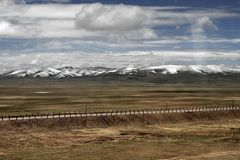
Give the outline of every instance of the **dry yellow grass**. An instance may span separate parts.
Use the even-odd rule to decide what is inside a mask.
[[[169,121],[165,121],[164,118],[160,118],[160,121],[155,121],[153,117],[146,117],[152,122],[149,126],[144,123],[134,123],[129,121],[126,123],[115,125],[107,125],[108,123],[104,122],[102,127],[92,126],[83,127],[77,125],[57,127],[42,127],[34,125],[30,126],[20,124],[16,127],[10,128],[2,126],[0,133],[0,159],[29,159],[33,160],[52,159],[57,159],[61,160],[68,159],[73,160],[77,159],[82,160],[113,160],[111,159],[121,160],[198,160],[202,159],[207,160],[236,160],[240,159],[240,123],[239,114],[232,116],[223,113],[218,115],[219,117],[209,119],[209,115],[206,114],[198,116],[198,119],[188,120],[188,115],[176,117],[173,122],[171,117],[165,117]],[[128,118],[136,121],[133,118]],[[177,118],[180,121],[176,122]],[[106,119],[101,120],[106,121]]]

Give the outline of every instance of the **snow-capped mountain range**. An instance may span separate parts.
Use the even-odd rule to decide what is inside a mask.
[[[95,67],[69,67],[71,66],[66,67],[56,68],[51,67],[45,68],[35,68],[19,69],[8,71],[6,71],[0,74],[0,77],[22,77],[41,78],[45,78],[50,77],[54,78],[81,77],[88,76],[111,75],[132,75],[140,73],[156,74],[169,75],[167,74],[172,75],[185,72],[196,74],[201,74],[205,75],[212,74],[239,74],[240,72],[240,66],[233,66],[229,67],[229,66],[206,65],[205,65],[164,65],[160,66],[138,67],[129,66],[124,68],[117,68]]]

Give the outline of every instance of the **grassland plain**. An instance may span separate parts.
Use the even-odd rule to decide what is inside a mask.
[[[0,122],[0,159],[6,160],[27,159],[25,160],[60,159],[83,160],[87,159],[96,160],[114,159],[138,160],[198,160],[202,159],[209,160],[236,160],[240,159],[240,119],[239,121],[240,112],[224,111],[200,113],[183,113],[164,115],[149,115],[139,116],[133,115],[129,116],[95,117],[84,119],[74,118],[47,120],[18,121],[4,122]]]
[[[172,114],[115,116],[90,117],[84,118],[74,118],[52,119],[0,122],[0,160],[37,160],[68,159],[73,160],[77,159],[82,160],[110,160],[114,159],[119,160],[156,160],[160,159],[177,160],[198,160],[203,159],[212,160],[216,159],[221,160],[236,160],[240,159],[240,128],[239,111],[219,111],[215,112],[183,113]],[[0,82],[0,115],[32,113],[64,112],[94,110],[98,111],[106,110],[139,109],[144,108],[148,109],[165,106],[164,107],[208,105],[222,105],[235,103],[239,103],[239,99],[240,87],[238,83],[206,83],[200,84],[196,83],[184,84],[161,84],[137,82],[123,82],[109,81],[105,82],[69,80],[5,80]]]
[[[137,82],[116,82],[110,81],[106,82],[84,81],[71,80],[73,81],[61,80],[20,80],[16,81],[12,80],[0,82],[0,113],[3,115],[9,114],[53,112],[63,112],[92,110],[106,110],[129,109],[135,109],[163,107],[180,106],[213,105],[233,104],[233,100],[237,103],[239,102],[240,86],[238,83],[230,83],[212,84],[205,83],[201,84],[197,83],[183,84],[160,84]]]

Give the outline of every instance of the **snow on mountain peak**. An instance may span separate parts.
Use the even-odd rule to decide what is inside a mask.
[[[180,72],[188,72],[201,74],[232,73],[240,73],[240,67],[238,66],[234,66],[230,67],[213,65],[162,65],[160,66],[138,67],[130,66],[123,68],[116,68],[94,67],[68,67],[56,68],[52,67],[44,68],[32,68],[15,70],[6,72],[1,74],[1,76],[23,77],[43,77],[41,78],[50,77],[60,78],[69,77],[74,77],[91,76],[95,76],[107,74],[116,74],[121,75],[132,74],[138,72],[144,71],[148,71],[153,74],[176,74]]]

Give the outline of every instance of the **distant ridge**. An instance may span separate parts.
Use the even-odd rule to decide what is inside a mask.
[[[217,73],[224,74],[229,74],[240,73],[240,67],[229,67],[213,65],[205,65],[207,66],[201,65],[162,65],[162,66],[140,67],[133,67],[117,68],[95,67],[73,67],[69,66],[60,68],[51,68],[53,67],[45,68],[36,68],[20,69],[8,71],[5,72],[0,74],[0,76],[5,77],[24,77],[41,78],[52,77],[56,78],[73,77],[96,76],[103,75],[115,74],[116,75],[130,75],[139,73],[158,74],[178,74],[182,72],[188,72],[198,74],[219,74]]]
[[[132,80],[136,81],[157,82],[183,82],[206,81],[231,81],[240,82],[240,67],[236,66],[231,67],[212,65],[163,65],[161,66],[139,67],[110,68],[102,67],[72,67],[70,66],[58,68],[33,68],[13,70],[4,72],[0,74],[0,78],[21,78],[44,79],[66,79],[70,78],[79,79],[108,80]]]

